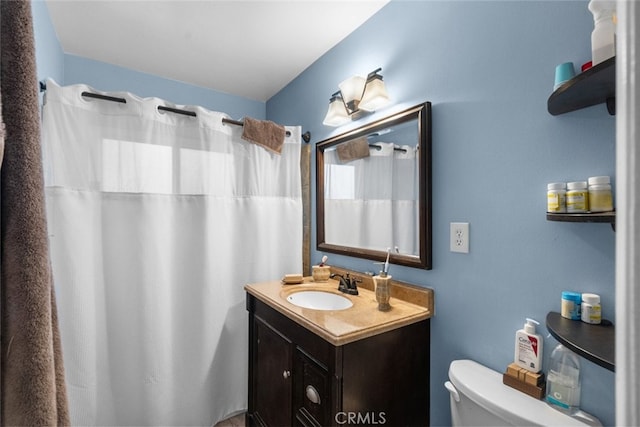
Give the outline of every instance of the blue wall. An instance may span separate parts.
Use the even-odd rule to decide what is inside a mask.
[[[36,64],[38,81],[42,81],[47,78],[51,78],[59,83],[63,82],[64,76],[64,53],[58,41],[56,33],[49,16],[48,10],[43,0],[32,1],[32,14],[34,26],[34,36],[36,48]]]
[[[575,289],[601,294],[604,318],[614,319],[614,233],[609,225],[560,223],[545,221],[547,182],[581,180],[593,175],[615,175],[615,120],[601,105],[555,117],[547,113],[546,104],[553,87],[555,65],[571,60],[578,67],[590,59],[590,35],[593,23],[586,1],[393,1],[266,103],[268,118],[277,122],[298,123],[311,132],[313,144],[379,117],[425,101],[433,102],[433,270],[427,271],[392,265],[391,273],[395,278],[435,289],[436,315],[432,320],[431,405],[433,426],[450,424],[448,394],[443,387],[451,360],[469,357],[501,373],[513,359],[514,332],[522,327],[527,316],[544,323],[548,311],[559,311],[561,290]],[[354,74],[365,74],[380,66],[394,104],[367,119],[336,129],[321,125],[330,97],[340,81]],[[614,374],[581,358],[583,374],[582,407],[608,425],[614,425]],[[449,222],[470,222],[470,254],[449,253]],[[329,263],[364,271],[376,271],[370,261],[329,254]],[[545,337],[544,368],[556,342],[542,326],[540,333]],[[323,254],[313,250],[312,260],[319,260]]]
[[[131,91],[142,97],[157,96],[179,104],[196,104],[240,118],[245,115],[303,127],[312,133],[312,144],[425,100],[433,102],[433,270],[427,271],[392,265],[391,272],[395,278],[435,289],[437,315],[432,319],[431,366],[431,420],[433,425],[450,425],[448,394],[443,387],[451,359],[471,358],[501,372],[513,358],[514,334],[528,316],[543,322],[548,311],[559,311],[561,290],[574,289],[601,294],[604,318],[614,319],[614,233],[608,225],[559,223],[545,221],[547,182],[576,180],[595,175],[615,175],[615,121],[602,105],[555,117],[546,112],[546,103],[553,86],[555,65],[572,60],[577,67],[590,59],[591,14],[587,11],[587,1],[477,1],[393,1],[265,104],[62,53],[43,2],[33,2],[39,78],[52,77],[62,84],[86,83],[100,90]],[[335,129],[321,125],[330,97],[341,80],[355,74],[365,74],[380,66],[394,104],[354,124]],[[614,426],[614,374],[582,358],[583,378],[582,408]],[[449,253],[449,222],[470,222],[470,254]],[[363,271],[375,270],[370,261],[329,254],[330,263]],[[540,331],[545,337],[545,366],[555,342],[542,326]],[[322,254],[313,249],[312,260],[319,260]]]

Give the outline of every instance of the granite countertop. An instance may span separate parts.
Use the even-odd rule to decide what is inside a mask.
[[[418,299],[418,303],[411,302],[411,296],[405,300],[392,296],[390,300],[391,310],[384,312],[378,311],[375,292],[364,287],[359,287],[359,295],[349,295],[338,291],[338,281],[331,279],[326,282],[314,282],[310,277],[304,279],[303,283],[290,285],[284,284],[279,280],[245,285],[245,290],[250,294],[282,314],[336,346],[342,345],[385,332],[430,318],[433,314],[433,291],[427,288],[419,289],[413,287],[412,293],[428,294],[426,298],[431,303],[419,305],[420,302],[425,300],[424,295]],[[350,309],[326,311],[310,309],[299,307],[290,303],[286,299],[289,294],[305,290],[317,290],[326,291],[346,297],[352,301],[353,305]],[[403,285],[395,282],[396,287]]]

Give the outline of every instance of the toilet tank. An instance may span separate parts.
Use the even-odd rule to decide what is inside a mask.
[[[453,426],[583,426],[587,425],[598,426],[602,425],[597,418],[583,412],[578,413],[576,417],[572,417],[552,408],[543,401],[532,397],[503,384],[501,374],[471,360],[455,360],[449,365],[449,381],[444,384],[450,393],[451,414]]]

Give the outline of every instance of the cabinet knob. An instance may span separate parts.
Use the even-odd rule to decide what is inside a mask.
[[[306,388],[306,396],[312,403],[316,404],[320,404],[321,401],[320,396],[316,389],[313,386],[309,385]]]
[[[287,379],[288,378],[291,376],[291,372],[287,370],[283,371],[283,378]]]

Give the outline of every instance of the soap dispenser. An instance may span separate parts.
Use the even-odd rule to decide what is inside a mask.
[[[375,288],[376,300],[378,303],[378,310],[383,311],[388,311],[391,309],[391,305],[389,304],[390,296],[390,282],[392,276],[388,275],[389,264],[390,248],[387,252],[387,257],[382,270],[378,275],[373,277]]]
[[[515,341],[515,349],[514,362],[520,366],[534,373],[540,373],[543,350],[543,341],[542,336],[536,333],[536,326],[540,323],[533,319],[527,318],[523,328],[516,332]]]

